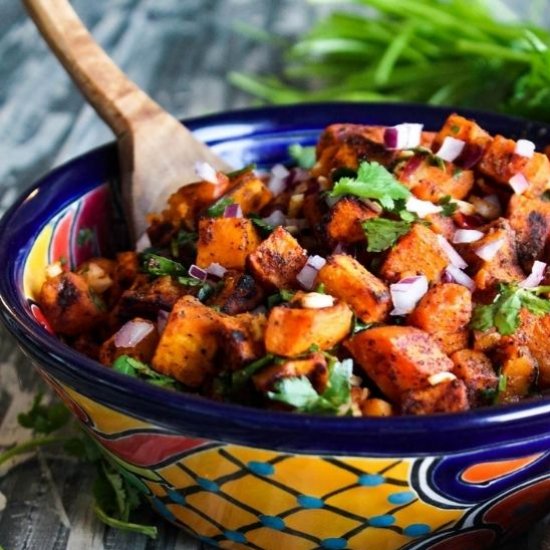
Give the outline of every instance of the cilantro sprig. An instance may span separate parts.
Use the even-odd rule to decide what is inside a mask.
[[[175,389],[177,387],[177,383],[173,378],[165,376],[155,371],[146,364],[128,355],[122,355],[117,358],[112,365],[112,369],[117,372],[136,378],[140,378],[145,380],[152,384],[163,387]]]
[[[372,252],[380,252],[389,248],[395,244],[398,238],[408,233],[411,228],[411,222],[402,220],[400,221],[383,218],[373,218],[361,223],[367,238],[367,251]]]
[[[206,211],[206,215],[211,218],[221,217],[226,207],[231,205],[235,201],[230,197],[222,197],[209,207]]]
[[[454,214],[458,207],[457,203],[453,201],[452,197],[449,194],[439,200],[438,205],[442,207],[442,215],[450,217]]]
[[[288,152],[290,156],[296,163],[300,168],[307,170],[311,169],[315,165],[316,159],[316,150],[315,146],[303,146],[300,144],[291,144],[288,148]]]
[[[499,284],[499,291],[491,304],[483,305],[477,305],[474,310],[471,323],[473,329],[485,331],[493,327],[503,336],[512,334],[518,329],[520,322],[520,310],[525,308],[535,315],[542,315],[550,312],[550,300],[541,298],[538,294],[550,292],[550,286],[540,286],[532,288],[521,288],[516,284]]]

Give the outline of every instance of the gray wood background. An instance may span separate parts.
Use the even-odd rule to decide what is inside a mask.
[[[242,69],[251,72],[276,69],[280,61],[274,49],[250,39],[242,29],[243,25],[262,31],[291,35],[304,29],[323,10],[309,6],[304,0],[74,0],[74,5],[94,35],[124,70],[165,108],[179,117],[191,116],[250,104],[251,100],[225,83],[227,70]],[[56,61],[49,53],[17,0],[0,0],[0,214],[10,205],[18,194],[37,177],[53,166],[111,139],[111,133],[83,101]],[[201,546],[145,510],[141,519],[160,527],[157,541],[107,528],[95,519],[91,506],[90,487],[94,471],[57,453],[42,451],[0,471],[0,546],[6,550],[197,549]],[[11,339],[0,327],[0,449],[27,438],[30,434],[17,425],[17,413],[27,410],[40,384]],[[541,549],[544,527],[542,523],[513,548]],[[516,0],[515,4],[523,8],[532,3]]]

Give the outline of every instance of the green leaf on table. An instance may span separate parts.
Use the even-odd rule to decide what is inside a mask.
[[[18,421],[20,425],[31,430],[36,434],[49,434],[59,429],[67,424],[71,416],[69,411],[62,402],[54,402],[48,405],[42,405],[43,393],[38,393],[34,399],[31,409],[27,412],[18,414]]]

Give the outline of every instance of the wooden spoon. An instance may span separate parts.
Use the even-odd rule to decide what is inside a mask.
[[[67,0],[22,0],[40,32],[88,101],[111,128],[117,137],[121,170],[122,196],[131,235],[136,241],[144,232],[147,226],[146,215],[163,209],[169,195],[181,186],[198,180],[194,167],[196,161],[206,161],[218,170],[227,171],[231,168],[203,143],[194,138],[190,131],[175,118],[165,111],[122,72],[94,40]]]

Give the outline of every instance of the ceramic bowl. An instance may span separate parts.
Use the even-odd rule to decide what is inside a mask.
[[[64,258],[72,265],[107,249],[115,231],[108,215],[110,199],[107,183],[117,177],[116,147],[109,145],[82,156],[51,172],[27,191],[5,215],[0,227],[0,294],[2,319],[43,378],[53,387],[120,470],[144,492],[158,513],[208,543],[225,548],[299,549],[478,549],[501,543],[523,531],[550,509],[550,399],[450,415],[384,418],[327,418],[261,410],[215,402],[196,396],[167,391],[107,369],[66,346],[50,332],[34,300],[48,263]],[[289,143],[312,144],[328,123],[345,122],[391,125],[406,121],[424,123],[427,129],[437,129],[449,113],[448,109],[386,104],[318,104],[236,111],[187,121],[188,125],[236,168],[254,161],[263,168],[286,160]],[[547,143],[548,126],[495,115],[463,111],[492,133],[529,138],[542,147]]]

